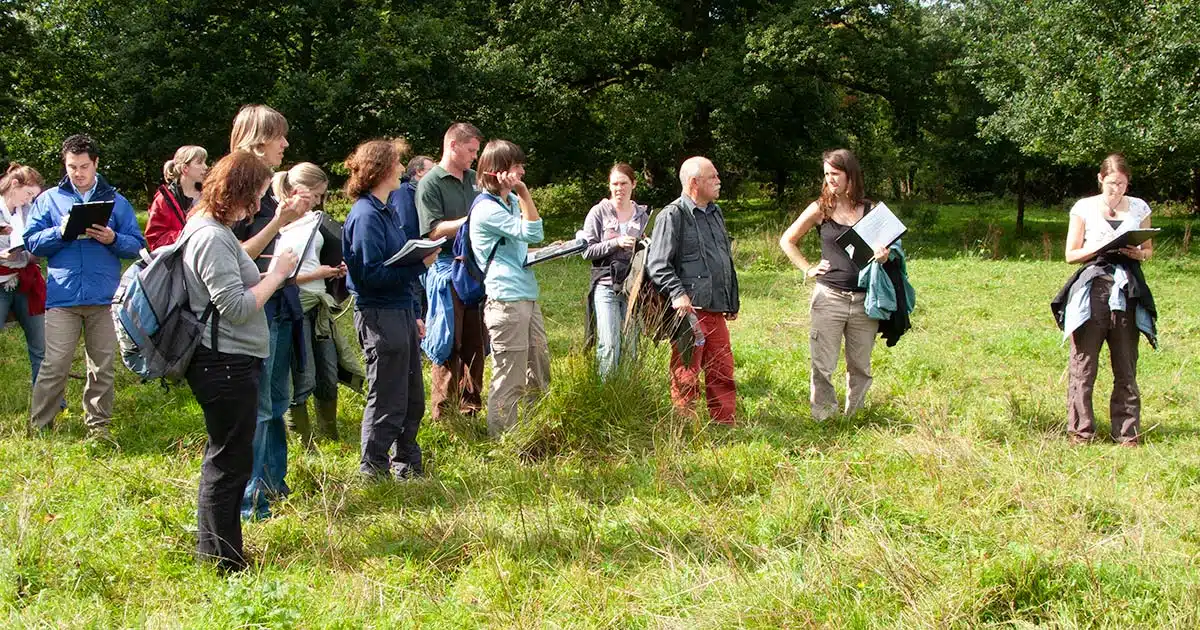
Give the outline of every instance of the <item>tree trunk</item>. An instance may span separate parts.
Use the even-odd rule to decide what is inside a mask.
[[[1193,189],[1192,206],[1193,214],[1200,215],[1200,165],[1193,167],[1192,171],[1193,181],[1192,180]]]
[[[789,177],[789,172],[787,168],[781,167],[775,168],[774,176],[775,194],[776,200],[782,199],[785,193]]]
[[[1019,236],[1023,233],[1026,196],[1026,170],[1023,164],[1018,167],[1017,180],[1017,208],[1016,231]]]

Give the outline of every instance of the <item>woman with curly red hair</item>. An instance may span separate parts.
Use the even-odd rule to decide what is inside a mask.
[[[216,334],[204,333],[187,372],[187,381],[204,413],[208,439],[202,464],[198,503],[198,554],[215,562],[222,570],[240,570],[248,566],[242,550],[240,504],[251,473],[259,391],[263,363],[270,353],[269,330],[264,305],[285,282],[298,262],[291,250],[277,254],[273,268],[263,275],[231,229],[233,225],[255,214],[272,178],[271,168],[253,154],[239,150],[219,160],[206,178],[205,194],[193,210],[181,234],[184,275],[192,311],[200,314],[213,305]]]

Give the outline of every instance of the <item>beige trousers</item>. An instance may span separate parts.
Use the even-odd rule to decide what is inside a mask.
[[[810,343],[811,368],[810,391],[811,410],[814,419],[825,420],[837,412],[838,406],[837,397],[832,381],[832,375],[837,365],[843,338],[846,352],[847,392],[844,413],[851,416],[863,406],[867,392],[872,382],[871,355],[879,322],[867,316],[864,307],[865,293],[842,291],[817,283],[812,293],[810,304],[810,318],[811,322]]]
[[[491,340],[493,371],[487,406],[488,434],[495,438],[516,424],[518,404],[523,397],[529,402],[549,387],[550,378],[550,359],[547,338],[540,306],[534,301],[504,302],[488,299],[484,308],[483,318]]]
[[[110,307],[104,306],[50,307],[44,317],[45,343],[45,358],[33,390],[30,421],[34,429],[45,429],[51,426],[60,409],[80,333],[84,336],[87,370],[83,401],[85,413],[85,422],[89,430],[103,429],[111,422],[114,397],[114,373],[113,364],[117,343]]]

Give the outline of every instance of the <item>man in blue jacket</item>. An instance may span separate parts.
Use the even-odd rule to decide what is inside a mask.
[[[90,137],[80,134],[66,138],[61,152],[66,174],[58,186],[47,189],[35,201],[23,236],[28,252],[47,259],[48,269],[45,327],[45,359],[33,390],[30,423],[35,430],[49,430],[59,410],[80,332],[84,335],[87,364],[87,377],[84,393],[85,420],[90,437],[108,439],[114,396],[113,360],[117,343],[110,306],[122,272],[121,258],[134,259],[146,244],[130,203],[98,174],[98,147]],[[61,238],[73,204],[114,200],[114,208],[107,225],[93,225],[79,238],[68,242]]]

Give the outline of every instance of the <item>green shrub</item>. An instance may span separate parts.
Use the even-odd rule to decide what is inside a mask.
[[[531,193],[541,215],[549,217],[583,217],[592,206],[605,196],[605,191],[598,187],[585,186],[579,181],[562,184],[552,184],[532,188]]]

